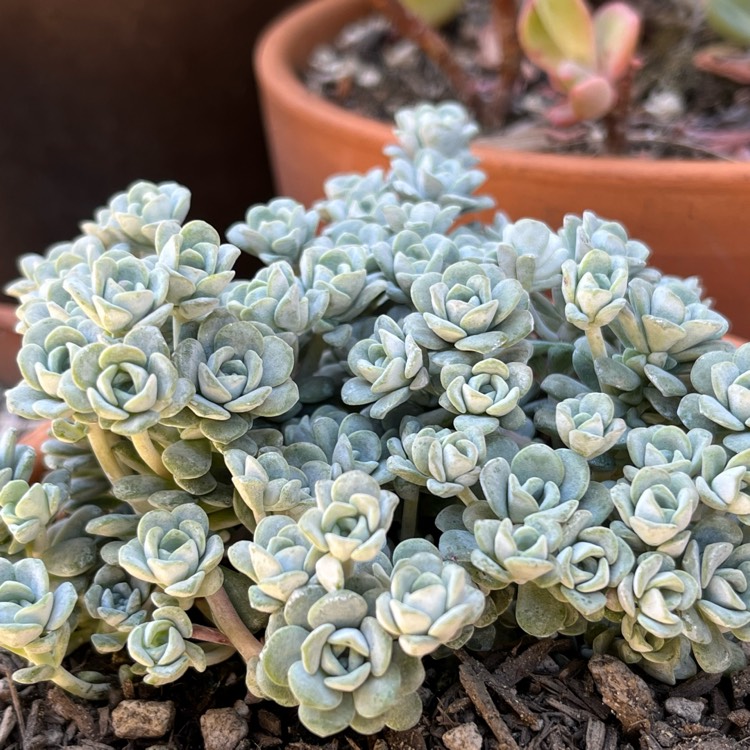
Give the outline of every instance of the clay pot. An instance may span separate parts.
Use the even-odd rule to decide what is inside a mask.
[[[0,386],[6,387],[15,385],[20,380],[20,375],[16,361],[16,356],[20,348],[22,337],[14,330],[17,322],[15,305],[11,304],[0,303]]]
[[[22,337],[14,330],[17,322],[15,308],[13,304],[0,303],[0,364],[0,386],[9,387],[17,384],[21,378],[16,362],[16,357],[21,345]],[[37,452],[37,461],[35,466],[33,478],[38,479],[44,472],[44,466],[41,451],[41,444],[49,437],[49,422],[45,421],[34,425],[32,429],[22,435],[21,442],[34,448]]]
[[[750,251],[750,163],[601,158],[507,151],[478,142],[474,150],[489,178],[482,191],[495,196],[499,207],[515,220],[529,215],[558,228],[565,214],[588,210],[623,223],[631,235],[648,243],[655,251],[654,264],[665,272],[686,276],[699,275],[718,309],[734,323],[733,331],[750,337],[750,315],[746,289],[750,284],[750,269],[746,260]],[[321,197],[323,180],[334,172],[361,171],[387,163],[381,152],[384,145],[393,141],[390,126],[333,105],[306,90],[298,75],[313,48],[334,38],[340,29],[371,10],[367,0],[310,0],[277,20],[265,33],[256,51],[255,64],[277,191],[306,203]]]

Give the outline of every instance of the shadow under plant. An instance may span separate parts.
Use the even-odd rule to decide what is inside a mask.
[[[517,627],[534,637],[575,636],[594,654],[612,653],[668,684],[703,671],[720,674],[746,665],[741,643],[750,640],[748,517],[750,462],[750,344],[738,348],[722,340],[729,324],[702,299],[698,281],[665,276],[647,265],[649,250],[617,224],[589,214],[568,217],[558,233],[533,220],[468,223],[462,218],[492,203],[476,192],[484,179],[467,147],[477,129],[459,105],[404,109],[397,119],[398,145],[388,148],[392,169],[331,178],[324,199],[310,211],[286,198],[253,208],[227,232],[228,244],[204,221],[185,222],[191,194],[176,183],[137,183],[82,225],[82,236],[22,261],[23,278],[12,285],[25,342],[18,361],[25,380],[8,394],[10,410],[26,418],[51,420],[53,438],[43,447],[51,473],[32,484],[31,455],[9,431],[3,438],[0,502],[4,556],[0,561],[0,645],[27,663],[12,675],[19,684],[49,681],[85,699],[106,699],[115,674],[72,669],[65,655],[89,640],[101,654],[121,654],[118,680],[162,686],[240,653],[251,693],[296,710],[303,725],[319,736],[409,729],[420,721],[426,656],[439,659],[462,648],[487,653]],[[244,250],[268,265],[251,280],[234,279],[233,264]]]

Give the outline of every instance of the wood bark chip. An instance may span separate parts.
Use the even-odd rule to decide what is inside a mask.
[[[524,700],[519,697],[515,688],[503,681],[496,673],[492,675],[481,663],[461,650],[457,655],[461,661],[469,666],[478,679],[489,686],[527,726],[537,732],[542,729],[543,723],[539,715],[532,711]]]
[[[540,663],[550,654],[554,651],[559,651],[568,649],[572,643],[567,639],[547,639],[536,642],[517,656],[507,659],[494,673],[499,681],[510,687],[531,674]]]
[[[674,687],[670,691],[670,696],[677,698],[686,698],[691,699],[706,695],[714,688],[718,685],[722,677],[722,674],[709,674],[701,671],[697,675]]]
[[[622,725],[626,734],[642,731],[648,732],[659,713],[659,708],[649,687],[644,680],[633,673],[624,663],[613,657],[605,656],[593,656],[589,663],[589,669],[605,704],[611,709]]]
[[[74,722],[80,734],[87,739],[98,740],[100,737],[97,723],[86,707],[73,700],[70,695],[56,687],[50,690],[47,695],[48,704],[57,715],[66,720]]]

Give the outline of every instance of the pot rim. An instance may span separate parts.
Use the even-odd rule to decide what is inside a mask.
[[[329,38],[348,22],[359,17],[370,8],[368,0],[306,0],[280,16],[265,29],[255,49],[254,65],[262,96],[274,97],[286,109],[306,109],[308,119],[326,128],[349,131],[384,144],[394,141],[391,126],[338,106],[309,91],[303,84],[298,74],[298,67],[319,39]],[[472,149],[487,169],[497,168],[520,173],[530,171],[547,172],[551,183],[572,174],[612,182],[641,182],[645,180],[662,187],[698,188],[703,191],[733,183],[750,185],[750,162],[697,161],[676,159],[649,160],[623,157],[599,157],[580,155],[567,155],[500,149],[478,139]],[[309,29],[327,26],[332,32],[326,35],[311,34]]]

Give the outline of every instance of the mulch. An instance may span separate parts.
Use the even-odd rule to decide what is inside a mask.
[[[443,661],[426,660],[427,678],[420,692],[426,710],[418,727],[406,732],[387,731],[367,738],[350,731],[322,741],[309,733],[298,723],[295,710],[257,701],[245,691],[243,664],[233,659],[199,674],[189,671],[179,682],[160,688],[132,682],[112,690],[108,705],[86,703],[50,685],[14,686],[6,677],[0,681],[0,748],[7,750],[40,750],[66,747],[75,750],[161,750],[286,748],[290,750],[508,750],[616,750],[730,750],[750,747],[750,711],[746,702],[750,691],[750,667],[729,677],[701,674],[674,687],[658,684],[611,656],[580,657],[577,642],[561,638],[540,641],[523,640],[512,649],[478,657],[464,650]],[[161,739],[117,739],[112,726],[112,711],[122,700],[136,699],[158,702],[173,700],[177,714],[170,731]],[[215,708],[232,708],[247,727],[245,738],[228,746],[221,736],[213,737],[209,723],[201,729],[201,716]],[[0,669],[5,675],[12,666],[9,656],[1,655]]]

